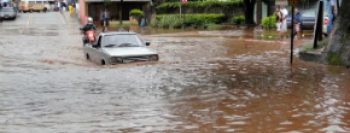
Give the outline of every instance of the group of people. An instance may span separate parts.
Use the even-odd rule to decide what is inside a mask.
[[[277,30],[280,34],[280,36],[282,36],[286,34],[288,30],[287,17],[288,19],[288,11],[285,6],[277,6],[276,9],[275,13],[276,19],[276,26]],[[301,14],[298,9],[295,9],[294,20],[293,25],[294,23],[294,30],[293,28],[295,35],[301,36],[301,30],[302,18]]]
[[[282,6],[277,6],[275,11],[276,21],[276,28],[279,33],[280,33],[280,37],[281,36],[287,32],[287,23],[288,11],[285,6],[281,7]]]
[[[285,36],[287,32],[288,28],[287,20],[288,16],[288,11],[285,6],[277,6],[275,11],[276,21],[276,27],[281,37]],[[326,16],[327,16],[329,21],[328,22],[327,24],[326,35],[330,34],[333,29],[333,25],[335,20],[336,14],[336,1],[334,0],[326,0]],[[294,16],[294,20],[292,23],[294,26],[294,36],[301,37],[302,35],[302,15],[300,11],[297,8],[293,11],[295,11]]]

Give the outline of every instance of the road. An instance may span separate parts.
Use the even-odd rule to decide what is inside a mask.
[[[157,50],[160,56],[160,62],[145,62],[125,64],[110,66],[100,66],[85,60],[82,50],[81,37],[76,20],[71,17],[52,12],[44,13],[21,14],[16,21],[6,21],[0,24],[0,132],[103,132],[253,132],[350,132],[350,126],[350,75],[350,71],[342,67],[328,66],[296,60],[292,67],[289,63],[288,44],[274,41],[257,40],[238,36],[234,37],[238,31],[207,31],[165,34],[141,35],[143,39],[151,41],[151,48]]]

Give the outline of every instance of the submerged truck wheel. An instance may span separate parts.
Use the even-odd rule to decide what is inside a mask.
[[[105,60],[101,60],[101,65],[106,65],[106,64]]]
[[[89,54],[86,54],[86,59],[89,60],[90,59]]]

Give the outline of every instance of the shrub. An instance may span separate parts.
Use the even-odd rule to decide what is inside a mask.
[[[327,54],[327,60],[329,64],[336,65],[342,65],[345,63],[342,62],[341,55],[340,53],[332,52],[331,52]]]
[[[214,8],[219,8],[223,9],[239,7],[239,6],[243,6],[243,4],[242,0],[233,0],[225,1],[211,0],[208,0],[204,1],[191,1],[187,2],[187,4],[182,5],[182,7],[190,9],[189,8],[196,10],[200,10]],[[156,7],[157,11],[162,13],[169,12],[169,10],[178,10],[180,6],[180,2],[163,2],[163,3]]]
[[[144,12],[142,10],[138,9],[133,9],[129,12],[129,16],[131,16],[137,19],[138,19],[144,16]]]
[[[206,29],[211,30],[218,30],[226,28],[223,26],[225,25],[215,24],[210,24],[212,23],[208,24],[205,25]]]
[[[274,16],[270,16],[268,17],[264,17],[262,20],[262,24],[263,28],[268,30],[276,28],[276,17]]]
[[[223,14],[188,14],[182,15],[182,19],[179,14],[164,14],[162,15],[158,15],[156,16],[156,20],[152,22],[153,24],[151,25],[157,25],[160,27],[166,28],[168,27],[172,28],[177,28],[181,27],[182,22],[184,25],[185,26],[202,27],[206,24],[217,24],[223,22],[224,16]]]
[[[222,14],[186,14],[184,18],[184,24],[187,26],[193,26],[191,25],[197,26],[201,26],[205,24],[211,23],[216,24],[222,22],[224,18],[224,15]]]
[[[230,23],[238,25],[244,24],[245,20],[245,16],[241,15],[237,16],[231,17],[229,21],[230,21]]]

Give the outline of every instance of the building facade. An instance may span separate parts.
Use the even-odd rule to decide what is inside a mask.
[[[124,20],[129,20],[129,14],[130,10],[135,9],[135,8],[143,10],[146,16],[149,12],[151,4],[151,0],[79,0],[79,14],[81,22],[81,23],[85,23],[87,17],[92,17],[95,21],[100,20],[100,13],[105,9],[109,10],[110,20],[119,20],[121,16],[123,21]],[[122,13],[119,12],[122,11]]]

